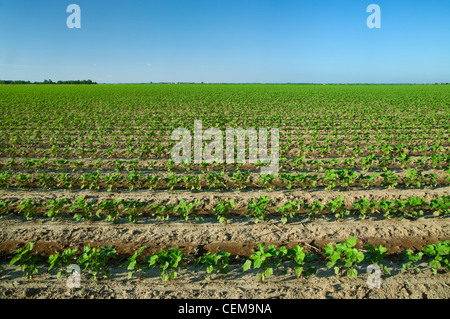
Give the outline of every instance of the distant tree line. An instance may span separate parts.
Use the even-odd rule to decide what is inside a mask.
[[[21,80],[0,80],[0,84],[98,84],[89,79],[87,80],[70,80],[64,81],[58,80],[60,81],[55,82],[50,79],[47,80],[47,79],[42,82],[37,82],[39,81],[34,82]]]

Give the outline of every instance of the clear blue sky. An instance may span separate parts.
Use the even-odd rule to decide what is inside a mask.
[[[101,83],[202,81],[207,82],[254,82],[379,83],[421,83],[450,82],[450,0],[306,0],[70,0],[0,0],[0,79],[40,81],[49,78],[53,80],[90,79]],[[81,7],[81,29],[70,29],[66,26],[67,6],[73,2]],[[381,7],[381,29],[369,29],[366,24],[367,6],[373,2]]]

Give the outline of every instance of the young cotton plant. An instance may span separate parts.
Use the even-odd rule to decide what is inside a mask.
[[[247,216],[253,215],[255,217],[254,222],[257,223],[262,220],[263,221],[265,221],[267,213],[268,214],[269,213],[268,206],[273,201],[268,199],[268,196],[263,195],[262,194],[258,200],[254,199],[249,203],[248,208]]]
[[[328,269],[334,267],[335,274],[338,275],[343,267],[348,277],[352,278],[356,277],[358,273],[356,269],[356,265],[364,260],[364,253],[355,248],[357,242],[356,238],[352,237],[343,242],[336,244],[335,247],[331,244],[327,244],[323,251],[325,255],[329,260],[326,265]]]
[[[147,256],[148,264],[149,268],[153,268],[159,265],[159,270],[161,274],[161,279],[166,283],[169,279],[173,279],[177,278],[178,273],[180,269],[181,265],[185,258],[183,252],[178,249],[178,246],[177,246],[168,250],[164,250],[164,249],[159,252],[154,254],[149,258]]]
[[[233,209],[235,208],[235,204],[234,199],[230,199],[230,201],[228,202],[223,200],[218,202],[214,208],[213,210],[215,215],[217,216],[217,220],[221,223],[226,223],[229,221],[228,216],[229,212]]]
[[[88,273],[92,275],[92,279],[96,280],[110,277],[110,274],[106,266],[108,262],[111,258],[116,258],[116,250],[110,246],[106,245],[99,248],[91,248],[90,245],[85,246],[82,254],[77,258],[77,263],[80,267],[82,271],[88,271]]]
[[[213,271],[215,270],[216,274],[227,274],[228,272],[230,252],[217,251],[216,253],[208,252],[203,256],[199,257],[195,262],[195,265],[200,265],[206,268],[206,275],[204,279],[209,280]]]
[[[64,198],[59,200],[51,199],[47,205],[48,209],[45,213],[46,216],[51,217],[52,221],[56,220],[62,217],[68,208],[68,206],[70,203],[68,199]]]
[[[450,241],[448,240],[435,244],[424,246],[422,250],[426,256],[433,258],[429,261],[429,265],[433,274],[436,275],[439,270],[443,268],[445,272],[450,271],[450,264],[449,260],[450,252]]]
[[[173,207],[172,211],[179,214],[181,218],[187,221],[188,220],[190,215],[195,211],[195,207],[201,204],[201,200],[196,200],[193,202],[187,203],[186,199],[182,199],[179,203],[179,204]]]
[[[62,253],[58,252],[48,257],[48,262],[50,265],[49,269],[48,267],[48,272],[54,269],[58,269],[57,277],[58,279],[61,275],[63,270],[67,269],[67,267],[75,262],[75,254],[77,250],[78,249],[69,249],[71,248],[64,250]]]
[[[134,252],[134,254],[127,259],[127,261],[122,264],[121,267],[126,267],[128,271],[128,279],[131,279],[134,273],[137,273],[139,280],[141,280],[142,274],[142,272],[148,268],[148,263],[145,262],[145,260],[142,255],[143,251],[147,248],[144,246],[139,249],[139,250]]]
[[[414,270],[418,272],[420,272],[420,270],[417,264],[422,258],[424,253],[420,251],[416,253],[414,253],[410,250],[406,250],[405,252],[404,250],[404,256],[406,257],[407,261],[402,264],[402,266],[403,270],[413,272]]]
[[[39,257],[40,253],[33,253],[34,246],[34,242],[30,242],[26,247],[14,251],[14,255],[10,262],[10,266],[14,265],[14,264],[18,263],[17,269],[21,268],[23,272],[24,276],[25,276],[29,279],[33,278],[33,277],[38,271],[36,264],[38,262],[42,259]]]
[[[264,282],[267,277],[273,275],[273,268],[277,269],[280,265],[283,258],[287,256],[288,252],[287,248],[285,246],[281,246],[280,249],[276,249],[274,244],[267,247],[266,248],[264,242],[257,245],[258,250],[253,253],[250,257],[250,259],[246,261],[242,267],[245,272],[251,269],[253,259],[253,269],[262,269],[262,271],[258,273],[258,275],[260,282]]]
[[[96,200],[90,201],[92,202],[85,201],[85,198],[81,196],[74,202],[70,208],[70,212],[74,212],[73,218],[78,221],[83,220],[92,220],[95,216],[95,212],[94,205],[96,201]]]
[[[303,204],[303,201],[299,200],[295,201],[290,201],[282,206],[277,208],[276,211],[282,214],[281,220],[282,224],[283,224],[287,223],[288,219],[288,218],[292,220],[294,217],[296,212],[298,212],[301,208]]]
[[[315,256],[313,255],[308,254],[303,251],[303,247],[298,246],[297,244],[294,248],[288,250],[288,252],[287,256],[293,260],[294,264],[294,272],[297,278],[303,277],[308,279],[311,275],[316,273],[317,271],[316,267],[312,266],[305,270],[304,266],[307,261],[315,258]]]
[[[387,266],[383,265],[382,262],[386,256],[387,248],[381,245],[379,245],[376,247],[370,244],[365,246],[365,250],[367,250],[366,257],[368,259],[370,259],[371,263],[379,266],[385,274],[391,274]]]

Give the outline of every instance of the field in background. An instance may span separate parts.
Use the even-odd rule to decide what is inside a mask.
[[[29,281],[8,264],[13,251],[31,242],[44,258],[68,248],[114,246],[117,254],[116,262],[108,265],[115,275],[97,283],[83,277],[82,289],[72,292],[78,296],[175,298],[184,297],[220,298],[376,297],[449,297],[449,274],[442,271],[432,276],[427,260],[423,259],[421,274],[404,272],[404,250],[420,251],[424,246],[449,240],[450,185],[450,87],[442,85],[363,85],[153,84],[147,85],[38,86],[32,85],[0,86],[0,247],[4,269],[0,289],[6,297],[21,296],[23,289],[34,289],[34,297],[58,297],[66,295],[65,281],[41,272]],[[169,137],[176,128],[188,128],[193,136],[195,120],[202,120],[203,130],[213,127],[225,132],[226,128],[278,128],[280,132],[280,171],[275,175],[260,175],[263,163],[177,164],[171,160],[171,151],[176,142]],[[231,274],[204,282],[202,271],[188,261],[177,278],[163,285],[158,274],[128,281],[119,265],[145,244],[144,256],[177,246],[191,261],[204,253],[222,251],[230,253]],[[345,241],[352,236],[357,239],[357,248],[363,251],[366,244],[386,246],[391,275],[383,274],[383,284],[377,291],[366,287],[368,259],[358,266],[358,277],[337,276],[325,266],[328,260],[323,251],[326,245]],[[319,258],[310,262],[319,270],[315,276],[297,279],[292,272],[270,276],[261,284],[256,276],[242,271],[242,265],[262,242],[291,248],[298,245]],[[12,284],[21,279],[19,286]]]

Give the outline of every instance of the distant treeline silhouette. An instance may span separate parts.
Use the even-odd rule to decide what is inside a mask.
[[[20,80],[0,80],[0,84],[97,84],[97,82],[93,82],[93,81],[89,79],[87,80],[72,80],[62,81],[60,80],[54,83],[51,79],[47,79],[42,82],[35,82]]]

